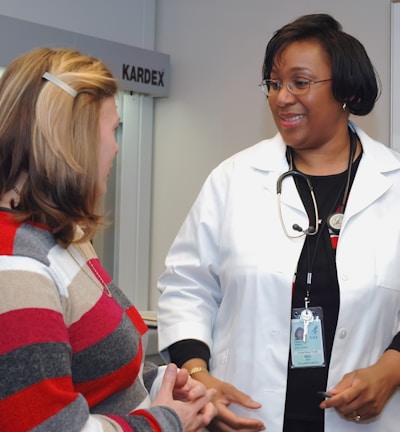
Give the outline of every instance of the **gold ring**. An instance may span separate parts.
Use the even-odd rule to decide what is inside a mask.
[[[353,417],[355,422],[359,422],[361,420],[361,416],[360,415],[359,416],[355,410],[354,412],[354,417]]]

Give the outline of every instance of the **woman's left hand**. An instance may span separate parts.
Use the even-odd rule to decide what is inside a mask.
[[[341,381],[333,388],[328,391],[334,396],[325,400],[320,404],[320,408],[324,409],[329,408],[335,408],[342,416],[351,421],[361,422],[366,421],[380,414],[387,402],[400,384],[400,352],[393,350],[388,350],[382,356],[377,363],[369,367],[356,370],[345,375]]]

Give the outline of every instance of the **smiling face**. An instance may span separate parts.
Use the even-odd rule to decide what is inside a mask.
[[[116,140],[116,130],[120,121],[117,111],[114,97],[109,97],[103,101],[100,110],[99,120],[100,134],[99,157],[99,180],[98,189],[99,195],[104,195],[107,190],[107,182],[114,158],[118,152],[119,149]]]
[[[286,83],[290,80],[299,80],[318,81],[332,78],[332,70],[329,57],[317,40],[312,39],[293,42],[284,49],[281,54],[275,57],[273,67],[269,78],[283,81],[282,89],[270,92],[268,100],[276,125],[286,144],[296,150],[312,149],[334,143],[336,139],[343,139],[347,131],[348,113],[342,109],[342,105],[334,98],[332,91],[332,81],[311,84],[308,92],[300,95],[294,95],[287,90]]]

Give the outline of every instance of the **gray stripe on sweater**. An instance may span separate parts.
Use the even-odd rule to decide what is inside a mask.
[[[43,343],[39,344],[34,344],[22,347],[2,356],[2,361],[0,364],[0,399],[2,399],[24,389],[30,385],[33,385],[47,379],[69,376],[70,372],[69,361],[71,354],[70,347],[62,343]],[[24,368],[24,365],[30,363],[29,369]]]
[[[31,429],[31,432],[80,432],[83,428],[89,417],[89,412],[86,400],[80,395],[79,395],[77,399],[65,408],[35,428]]]
[[[15,237],[14,246],[14,255],[27,256],[35,259],[49,267],[50,262],[47,256],[51,248],[56,244],[51,232],[37,228],[28,224],[23,224],[18,230]]]

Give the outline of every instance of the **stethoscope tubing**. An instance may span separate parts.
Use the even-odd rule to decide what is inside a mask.
[[[277,180],[277,200],[279,219],[286,236],[290,238],[299,238],[305,235],[315,235],[318,233],[320,224],[318,207],[313,186],[308,176],[301,172],[294,169],[293,158],[290,147],[287,147],[287,156],[289,164],[289,170],[280,175]],[[307,229],[303,229],[297,224],[293,224],[292,229],[301,232],[297,235],[293,235],[289,233],[284,222],[282,213],[281,198],[282,185],[283,180],[288,177],[298,177],[306,181],[311,196],[314,209],[315,221],[315,226],[309,225]],[[346,183],[342,202],[338,213],[343,213],[348,196],[351,177],[351,168],[356,148],[356,143],[355,132],[349,127],[350,141],[350,153],[348,167],[348,174]]]
[[[318,208],[314,191],[313,187],[308,177],[304,174],[292,168],[286,172],[280,175],[277,181],[277,191],[278,211],[281,224],[286,236],[290,238],[299,238],[305,235],[315,235],[318,233],[319,225],[319,217]],[[281,197],[282,183],[285,178],[290,177],[295,177],[297,176],[305,180],[309,189],[313,204],[314,209],[315,221],[315,227],[311,225],[305,230],[302,230],[300,226],[296,224],[293,225],[293,229],[301,232],[297,235],[292,235],[287,231],[286,226],[283,219],[281,201]]]

